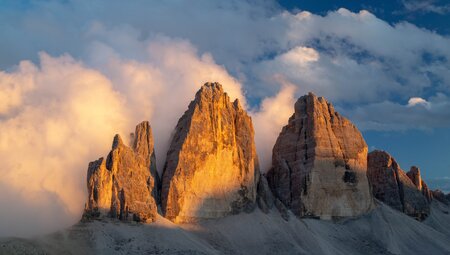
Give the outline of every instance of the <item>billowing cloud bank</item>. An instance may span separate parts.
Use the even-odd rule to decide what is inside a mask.
[[[189,42],[164,38],[157,38],[143,45],[141,49],[146,61],[138,61],[120,58],[113,49],[104,44],[96,43],[94,48],[97,68],[89,67],[67,55],[59,57],[53,57],[41,52],[38,66],[25,60],[13,71],[0,73],[0,97],[5,99],[0,102],[0,157],[2,161],[0,187],[0,203],[5,205],[0,214],[0,235],[31,235],[69,225],[79,220],[86,197],[85,188],[87,163],[106,154],[111,145],[113,135],[120,132],[125,138],[134,129],[134,125],[143,120],[150,120],[154,131],[158,166],[161,170],[172,130],[194,96],[200,85],[207,81],[221,81],[232,98],[239,98],[245,106],[245,99],[241,93],[241,85],[222,68],[215,63],[209,54],[198,55],[194,47]]]
[[[425,129],[450,126],[449,88],[450,80],[450,39],[407,23],[391,25],[364,10],[356,14],[342,8],[322,16],[306,12],[290,13],[269,2],[227,1],[223,2],[197,1],[188,5],[177,1],[155,2],[130,2],[125,6],[118,0],[107,1],[109,7],[107,12],[100,5],[90,5],[82,1],[43,1],[24,11],[20,7],[0,10],[0,26],[4,40],[0,40],[0,156],[2,162],[0,169],[0,236],[17,235],[22,236],[51,231],[74,223],[80,218],[85,198],[85,178],[87,163],[107,153],[113,135],[120,132],[125,138],[138,122],[149,119],[154,130],[158,165],[161,171],[172,130],[197,90],[205,81],[220,81],[232,98],[240,98],[252,116],[256,134],[256,143],[263,171],[270,166],[272,148],[278,134],[293,111],[293,105],[297,97],[312,91],[333,101],[342,112],[366,130],[384,130]]]

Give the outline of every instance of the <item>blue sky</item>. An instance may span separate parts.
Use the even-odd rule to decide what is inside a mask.
[[[425,130],[405,130],[394,132],[384,131],[386,132],[368,131],[363,132],[365,138],[369,146],[369,150],[378,149],[382,149],[391,153],[406,171],[411,165],[419,165],[422,169],[422,174],[427,178],[437,178],[445,176],[450,176],[450,130],[447,126],[443,128],[432,128]],[[328,12],[342,7],[355,12],[365,9],[370,11],[378,17],[392,24],[400,22],[408,22],[425,29],[447,36],[450,34],[450,1],[404,1],[400,0],[392,1],[350,1],[340,0],[304,1],[280,0],[280,4],[290,10],[305,10],[324,15]]]

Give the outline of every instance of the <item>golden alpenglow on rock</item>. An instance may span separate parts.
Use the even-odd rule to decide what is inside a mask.
[[[216,83],[206,83],[196,94],[195,98],[177,124],[168,153],[163,173],[161,197],[165,217],[175,222],[191,222],[199,219],[216,218],[244,211],[250,211],[255,207],[256,193],[256,185],[259,174],[258,163],[254,141],[254,133],[251,119],[240,105],[237,99],[232,103],[220,84]]]
[[[361,134],[353,124],[334,110],[333,106],[322,97],[317,97],[311,93],[298,99],[295,105],[295,112],[290,118],[286,126],[282,130],[273,149],[272,167],[266,175],[270,186],[276,197],[297,216],[318,217],[325,219],[336,217],[344,217],[360,215],[370,210],[373,206],[373,199],[370,192],[368,180],[366,175],[367,169],[367,156],[368,148]]]
[[[89,163],[87,179],[88,193],[88,199],[85,210],[84,218],[95,218],[106,216],[123,220],[131,220],[143,222],[151,222],[155,220],[157,213],[157,206],[155,200],[157,196],[157,189],[158,175],[156,169],[155,155],[153,145],[153,138],[151,128],[148,122],[143,122],[136,126],[135,133],[131,135],[132,143],[132,148],[125,146],[119,134],[114,137],[112,148],[106,159],[101,158],[96,161]]]

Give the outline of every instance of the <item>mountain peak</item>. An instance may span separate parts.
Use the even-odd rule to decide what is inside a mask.
[[[176,127],[168,153],[162,179],[162,207],[166,218],[176,222],[188,222],[204,218],[216,218],[237,212],[250,210],[254,207],[256,198],[256,185],[259,175],[259,171],[254,140],[253,126],[247,113],[240,108],[239,101],[232,102],[219,83],[205,83],[197,93],[195,100],[191,102],[188,109],[180,119]]]
[[[275,195],[284,205],[292,210],[297,216],[314,216],[322,218],[342,217],[359,215],[368,211],[374,206],[366,174],[367,168],[367,146],[360,132],[350,121],[335,112],[334,107],[322,97],[317,97],[312,92],[299,98],[295,104],[295,112],[283,128],[273,149],[273,160],[272,167],[267,174],[268,181]]]

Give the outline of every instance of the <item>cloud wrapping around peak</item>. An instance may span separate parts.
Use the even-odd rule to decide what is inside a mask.
[[[104,42],[93,42],[90,49],[90,67],[68,55],[53,57],[41,52],[39,66],[24,60],[13,72],[0,72],[0,84],[7,84],[0,87],[0,96],[11,100],[2,101],[0,120],[0,157],[2,161],[0,188],[6,192],[0,192],[0,203],[8,205],[8,210],[0,212],[0,236],[26,236],[53,231],[63,226],[69,226],[80,219],[86,197],[85,179],[88,162],[106,155],[110,148],[113,135],[119,132],[126,139],[137,123],[143,120],[150,120],[153,130],[158,167],[161,172],[173,128],[201,85],[208,81],[220,81],[232,99],[239,98],[245,107],[246,102],[241,90],[241,84],[227,73],[224,68],[216,64],[209,53],[198,55],[197,51],[188,41],[159,37],[141,44],[142,61],[119,57],[121,53]],[[128,37],[129,47],[138,45],[136,38]],[[14,196],[20,203],[11,202]],[[23,216],[18,219],[16,212]]]
[[[73,223],[83,207],[85,180],[79,177],[86,172],[86,163],[107,150],[110,145],[112,135],[125,127],[127,114],[122,97],[113,90],[111,82],[99,72],[88,68],[68,56],[54,58],[42,53],[40,66],[36,66],[29,62],[22,62],[17,70],[11,73],[2,72],[2,81],[7,80],[10,86],[28,88],[20,93],[21,100],[12,108],[3,112],[0,123],[0,157],[2,161],[0,187],[6,192],[0,192],[0,202],[9,209],[2,211],[0,219],[0,235],[31,235]],[[18,199],[17,203],[11,202],[12,198]],[[9,93],[1,88],[2,93]],[[17,212],[23,216],[17,217]],[[58,220],[52,221],[53,217]]]

